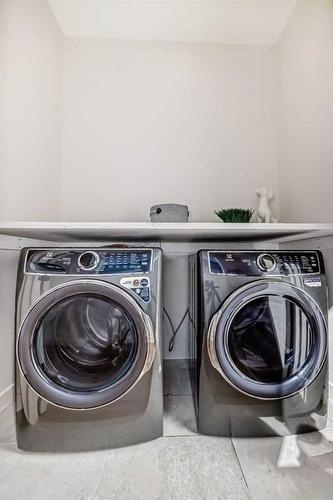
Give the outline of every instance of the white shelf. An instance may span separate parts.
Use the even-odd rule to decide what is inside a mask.
[[[226,241],[235,240],[239,241],[260,240],[293,240],[313,238],[333,235],[333,224],[274,223],[270,224],[259,224],[195,223],[166,223],[124,222],[120,223],[104,222],[0,222],[0,235],[52,241],[56,242],[77,241],[148,241],[196,242],[205,241]]]

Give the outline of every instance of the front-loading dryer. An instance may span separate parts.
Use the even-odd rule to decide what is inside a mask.
[[[197,256],[190,257],[190,313],[192,320],[190,349],[191,353],[191,370],[197,418],[198,430],[206,434],[229,436],[255,436],[296,434],[325,428],[327,413],[327,320],[328,308],[327,291],[323,260],[320,252],[312,251],[200,251]]]
[[[160,249],[142,248],[71,248],[23,249],[18,274],[16,314],[16,423],[18,447],[25,450],[38,451],[79,451],[122,446],[152,439],[162,435],[163,419],[163,402],[161,356],[161,277],[162,253]]]

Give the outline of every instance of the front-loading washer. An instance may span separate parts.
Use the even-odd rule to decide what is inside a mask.
[[[116,447],[140,442],[161,436],[163,428],[163,401],[161,357],[161,285],[162,253],[160,248],[111,248],[32,248],[23,250],[18,270],[16,316],[16,425],[18,448],[31,451],[77,451]]]
[[[256,436],[297,434],[324,428],[326,423],[328,387],[327,382],[327,322],[328,308],[327,291],[323,259],[319,251],[203,251],[190,258],[190,313],[192,321],[190,349],[191,355],[191,370],[198,428],[201,433],[226,436]]]

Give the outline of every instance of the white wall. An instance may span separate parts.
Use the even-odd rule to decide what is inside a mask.
[[[266,184],[277,190],[277,168],[274,93],[275,76],[272,50],[268,48],[227,48],[220,45],[212,45],[115,42],[105,39],[65,38],[63,146],[61,185],[61,218],[67,220],[92,220],[135,221],[148,219],[150,205],[162,202],[187,203],[190,207],[193,221],[215,220],[213,209],[230,206],[251,207],[256,203],[254,189]]]
[[[252,206],[256,204],[254,188],[269,184],[280,196],[280,221],[331,221],[333,205],[331,193],[333,144],[333,0],[299,0],[276,48],[251,48],[206,44],[118,42],[105,39],[66,38],[65,68],[63,76],[63,36],[45,0],[0,0],[0,172],[1,178],[0,219],[147,220],[150,204],[171,201],[190,204],[193,220],[215,220],[213,209],[225,206]],[[62,104],[66,110],[62,120]],[[276,136],[276,122],[280,132]]]
[[[7,28],[8,24],[7,19],[7,10],[5,7],[5,2],[0,1],[0,177],[1,185],[3,185],[2,181],[3,177],[4,161],[4,157],[5,139],[4,135],[5,131],[5,118],[4,114],[5,98],[4,94],[5,84],[5,54],[7,39]],[[2,211],[2,198],[0,195],[0,215]]]
[[[13,401],[14,395],[14,361],[15,357],[14,353],[15,339],[15,288],[19,251],[5,250],[0,247],[0,267],[1,271],[0,290],[0,340],[1,344],[0,359],[0,412],[9,404]]]
[[[0,95],[1,103],[1,176],[0,218],[15,220],[46,220],[59,218],[61,111],[61,102],[63,55],[63,36],[45,0],[1,0],[0,11],[2,37],[0,35],[1,53],[0,59],[1,69]]]
[[[331,222],[333,218],[333,199],[332,194],[333,176],[333,0],[300,0],[277,46],[277,61],[280,78],[278,87],[280,92],[279,99],[280,138],[279,142],[280,208],[281,220],[291,222]]]

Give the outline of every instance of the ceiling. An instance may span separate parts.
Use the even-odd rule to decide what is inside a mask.
[[[210,42],[230,44],[272,45],[276,43],[298,0],[114,0],[47,0],[65,36],[78,37],[106,37],[116,39],[149,40],[190,42]]]

